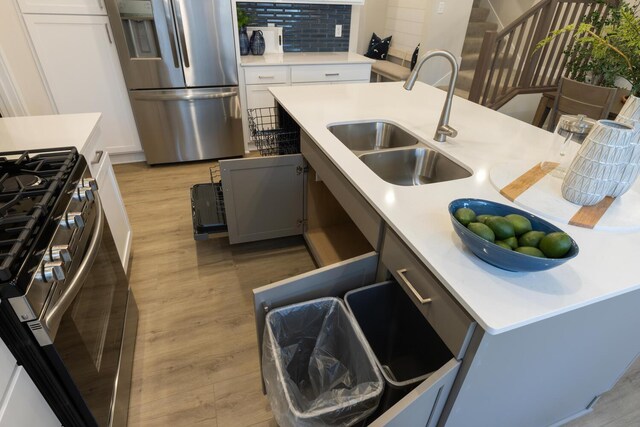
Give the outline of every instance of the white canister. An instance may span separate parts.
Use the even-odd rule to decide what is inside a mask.
[[[640,174],[640,133],[632,143],[634,147],[629,163],[622,172],[620,181],[611,194],[614,197],[620,196],[629,190],[633,185]],[[625,104],[616,118],[616,121],[635,127],[636,131],[640,132],[640,98],[630,95]]]
[[[599,203],[608,195],[612,195],[622,178],[625,168],[629,163],[634,148],[632,144],[638,136],[634,128],[626,124],[609,120],[599,120],[588,135],[571,164],[562,184],[562,194],[564,198],[573,203],[580,205],[593,205]]]

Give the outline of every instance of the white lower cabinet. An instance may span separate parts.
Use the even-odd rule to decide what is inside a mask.
[[[270,107],[275,107],[276,103],[275,99],[269,90],[269,87],[282,86],[286,86],[286,84],[260,84],[258,85],[247,85],[246,91],[247,95],[247,109],[263,108]]]
[[[271,107],[276,106],[276,101],[269,91],[269,87],[286,86],[297,86],[325,84],[369,83],[372,64],[360,63],[358,64],[324,64],[302,65],[254,66],[244,67],[243,72],[243,79],[244,83],[241,87],[241,98],[244,111],[248,109]],[[245,144],[247,148],[251,139],[248,126],[247,115],[243,113],[243,125]]]
[[[2,404],[0,408],[0,427],[36,426],[41,427],[60,427],[61,424],[23,367],[15,365],[13,371],[10,382],[4,393]]]
[[[2,340],[0,340],[0,393],[7,388],[10,382],[13,371],[16,365],[16,361],[12,354]]]
[[[106,150],[112,154],[122,154],[142,151],[125,84],[107,16],[25,14],[24,17],[42,73],[58,112],[65,113],[102,112],[102,130]]]
[[[326,65],[304,65],[291,67],[291,80],[292,84],[300,83],[317,82],[359,81],[369,81],[371,66],[368,64],[328,64]]]
[[[101,199],[102,205],[118,251],[119,256],[125,271],[127,271],[132,239],[131,228],[128,217],[111,162],[110,157],[108,153],[104,153],[102,161],[97,174],[95,176],[99,188],[98,193]]]

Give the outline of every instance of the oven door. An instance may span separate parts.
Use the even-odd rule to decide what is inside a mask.
[[[74,257],[80,263],[72,265],[59,298],[42,313],[38,323],[49,342],[42,347],[80,408],[84,408],[90,424],[105,426],[110,425],[112,403],[116,385],[128,296],[128,280],[121,264],[117,249],[100,203],[99,196],[95,195],[91,218],[87,222],[81,243]],[[34,326],[29,324],[35,335]],[[39,338],[41,345],[45,343]]]

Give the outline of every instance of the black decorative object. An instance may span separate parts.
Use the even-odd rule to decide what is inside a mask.
[[[250,41],[250,47],[252,55],[263,55],[265,51],[265,41],[261,30],[256,30],[258,31],[253,31]]]
[[[249,54],[250,50],[250,45],[249,36],[248,38],[246,27],[243,27],[240,29],[239,40],[240,55],[245,56]]]
[[[410,70],[413,71],[417,62],[419,54],[419,50],[420,44],[418,44],[414,51],[412,55],[410,66]]]
[[[387,60],[386,59],[389,48],[392,36],[382,39],[374,32],[371,39],[368,49],[364,56],[373,59]]]

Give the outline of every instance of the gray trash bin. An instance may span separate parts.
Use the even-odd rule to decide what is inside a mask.
[[[385,381],[385,390],[373,419],[392,406],[419,384],[454,357],[435,331],[399,285],[395,282],[385,282],[350,291],[345,296],[345,302],[365,337],[374,354]]]
[[[376,409],[384,387],[384,381],[378,369],[373,355],[365,343],[365,339],[341,300],[336,298],[323,298],[276,309],[267,313],[264,333],[263,356],[263,375],[273,414],[280,427],[295,426],[351,426],[363,420]]]

